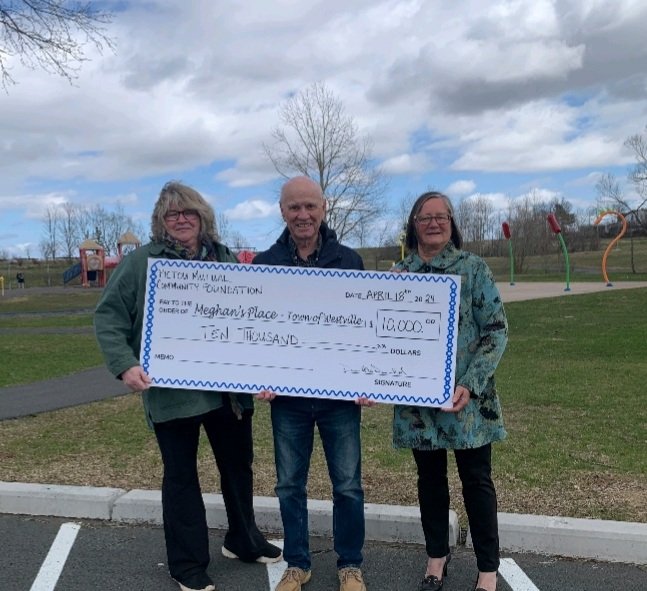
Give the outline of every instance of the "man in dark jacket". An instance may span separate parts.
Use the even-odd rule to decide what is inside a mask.
[[[338,555],[337,565],[341,591],[366,591],[361,570],[365,526],[364,521],[364,497],[361,481],[360,406],[374,404],[365,399],[354,401],[278,396],[271,392],[261,392],[257,398],[270,400],[277,475],[276,493],[279,499],[284,531],[284,558],[288,566],[274,591],[298,591],[311,579],[307,503],[307,479],[313,445],[314,429],[316,424],[322,441],[333,489],[333,526],[334,548]],[[307,177],[296,177],[286,182],[281,191],[280,207],[286,228],[273,246],[255,257],[253,263],[258,264],[364,270],[362,259],[356,252],[338,242],[335,232],[324,223],[326,204],[320,186]]]

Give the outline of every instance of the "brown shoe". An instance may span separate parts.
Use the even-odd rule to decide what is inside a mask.
[[[288,567],[284,572],[282,577],[275,589],[275,591],[300,591],[305,584],[311,579],[311,570],[304,570],[297,567]]]
[[[363,578],[361,570],[355,567],[347,567],[339,569],[338,574],[340,582],[340,587],[339,591],[367,591]]]

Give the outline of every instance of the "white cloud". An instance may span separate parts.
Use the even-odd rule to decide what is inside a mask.
[[[249,220],[261,218],[266,218],[278,214],[279,210],[278,203],[271,203],[258,199],[254,199],[239,203],[235,207],[228,209],[224,212],[227,217],[232,220]]]
[[[460,180],[454,182],[447,187],[446,192],[449,196],[456,196],[467,195],[474,192],[476,185],[475,181],[467,180]]]
[[[51,206],[58,206],[73,200],[74,193],[70,191],[68,192],[55,192],[43,194],[27,194],[0,196],[0,211],[17,211],[19,210],[24,212],[26,217],[41,220],[45,210]]]
[[[422,154],[401,154],[393,157],[386,160],[379,165],[380,170],[385,174],[392,175],[398,175],[425,172],[431,168],[427,158]]]

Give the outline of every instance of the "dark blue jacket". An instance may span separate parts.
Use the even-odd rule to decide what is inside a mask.
[[[323,222],[320,228],[322,239],[321,249],[319,254],[317,267],[326,268],[364,270],[363,260],[354,250],[339,243],[335,231],[330,228]],[[267,250],[259,253],[253,260],[254,264],[294,266],[289,245],[289,232],[287,226],[275,243]]]

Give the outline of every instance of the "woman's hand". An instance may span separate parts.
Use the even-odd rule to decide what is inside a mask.
[[[255,396],[257,400],[258,400],[270,402],[278,395],[274,392],[273,392],[266,390],[264,390],[260,392]]]
[[[121,374],[122,381],[134,392],[148,389],[152,383],[150,377],[146,373],[141,366],[133,366]]]
[[[447,412],[451,412],[455,413],[461,410],[469,403],[470,397],[470,391],[466,388],[457,384],[452,400],[453,407],[449,408],[443,408],[440,410]]]

